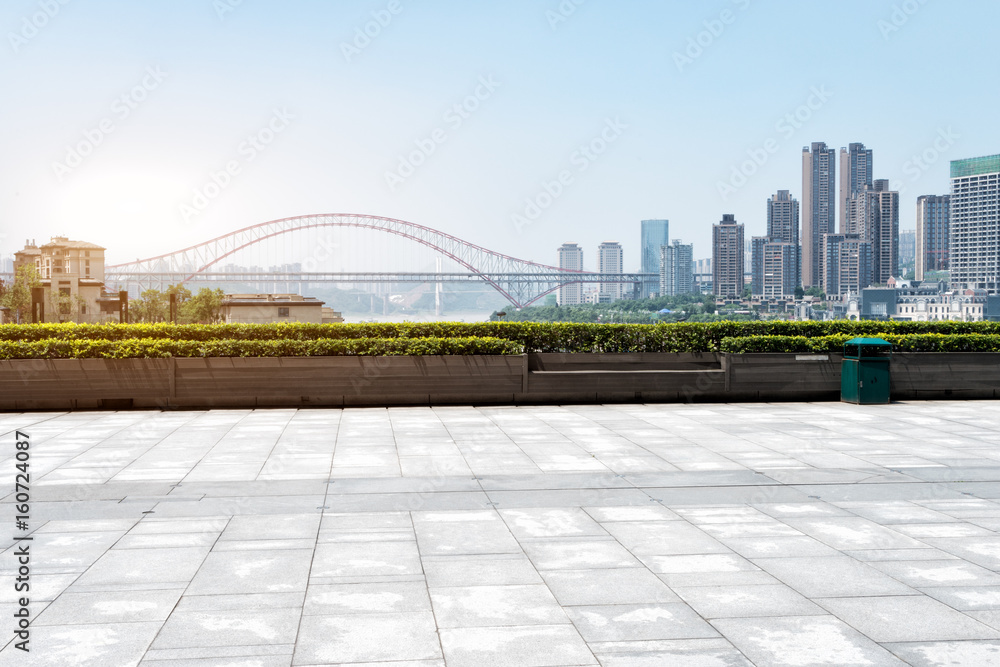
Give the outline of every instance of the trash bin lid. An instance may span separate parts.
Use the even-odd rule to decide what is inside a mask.
[[[882,339],[874,338],[862,338],[851,339],[845,343],[844,352],[844,356],[848,358],[858,359],[873,358],[883,358],[890,357],[892,352],[892,344]]]

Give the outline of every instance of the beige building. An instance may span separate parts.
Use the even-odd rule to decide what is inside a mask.
[[[714,294],[720,298],[741,298],[745,284],[744,269],[745,265],[744,244],[744,225],[736,223],[735,214],[724,214],[723,219],[719,224],[713,226],[713,256],[712,261]]]
[[[324,306],[324,302],[315,298],[292,294],[229,294],[223,301],[220,314],[225,323],[262,323],[285,322],[321,323],[339,323],[344,321],[340,313]]]
[[[89,242],[74,241],[64,237],[53,237],[49,243],[37,246],[34,241],[27,242],[25,248],[14,255],[14,276],[22,265],[34,263],[44,290],[45,322],[97,322],[110,317],[106,314],[102,316],[100,304],[102,299],[105,265],[105,248]]]

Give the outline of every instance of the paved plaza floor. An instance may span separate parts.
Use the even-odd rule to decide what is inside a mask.
[[[0,596],[1,665],[202,666],[377,665],[381,667],[867,665],[1000,665],[1000,402],[911,402],[879,407],[824,403],[145,412],[1,413],[4,547]],[[15,649],[15,536],[30,534],[30,654]],[[15,530],[15,429],[30,435],[30,515],[28,532]]]

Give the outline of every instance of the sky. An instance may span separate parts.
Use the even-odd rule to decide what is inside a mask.
[[[874,174],[901,190],[901,229],[913,229],[917,196],[948,193],[949,160],[1000,153],[995,46],[1000,4],[990,0],[713,0],[704,2],[616,0],[463,0],[4,0],[0,10],[0,256],[59,234],[104,245],[111,263],[158,255],[272,219],[316,213],[369,213],[419,223],[514,257],[555,265],[561,243],[582,244],[587,268],[596,268],[596,248],[603,240],[623,243],[625,270],[638,270],[641,219],[670,219],[670,237],[694,244],[695,258],[711,256],[711,227],[729,212],[746,225],[746,237],[766,234],[766,198],[782,189],[801,199],[801,148],[819,140],[836,149],[858,141],[874,150]],[[363,251],[385,241],[376,237],[352,249],[352,262],[368,261]]]

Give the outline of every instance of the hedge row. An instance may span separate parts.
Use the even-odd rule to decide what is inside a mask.
[[[523,349],[517,342],[495,338],[414,338],[286,340],[233,340],[181,341],[162,339],[143,338],[116,340],[67,340],[49,339],[33,341],[0,341],[0,359],[52,359],[206,357],[266,357],[444,355],[514,355],[522,353]]]
[[[506,322],[469,323],[284,324],[180,325],[163,324],[95,325],[55,324],[31,325],[0,325],[0,341],[85,340],[115,341],[137,339],[155,339],[179,341],[311,341],[326,340],[452,338],[498,338],[515,342],[529,352],[719,352],[723,339],[769,336],[816,338],[840,335],[854,336],[932,334],[957,335],[963,334],[1000,335],[1000,322],[854,322],[846,321],[796,322],[780,321],[693,323],[645,325]]]
[[[816,353],[843,352],[844,344],[854,336],[841,334],[810,338],[799,336],[756,336],[727,338],[722,341],[721,351],[729,353]],[[893,344],[894,351],[903,352],[1000,352],[1000,334],[913,334],[907,335],[875,333],[874,337],[881,338]]]

